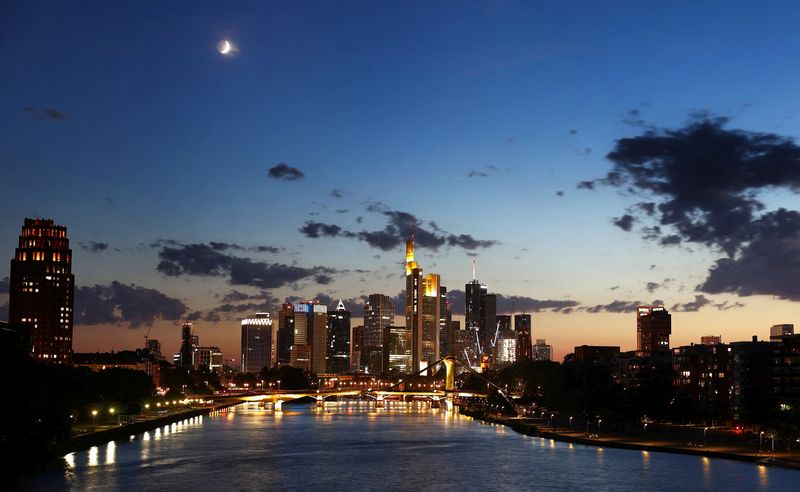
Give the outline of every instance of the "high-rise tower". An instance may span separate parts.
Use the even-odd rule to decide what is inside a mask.
[[[637,350],[642,351],[661,351],[659,352],[669,351],[669,339],[671,332],[671,316],[663,306],[640,306],[637,311]]]
[[[268,313],[256,313],[253,317],[242,319],[241,324],[241,372],[259,372],[265,367],[272,367],[276,362],[276,332],[273,321]]]
[[[348,372],[350,364],[350,333],[351,329],[350,322],[350,318],[351,312],[346,309],[342,300],[340,300],[335,311],[328,311],[327,316],[327,340],[326,369],[327,373],[340,374]]]
[[[476,279],[476,264],[473,259],[473,279],[465,285],[465,327],[470,333],[474,340],[472,350],[476,358],[483,354],[492,354],[492,343],[496,327],[496,295],[488,293],[488,288]]]
[[[412,227],[412,237],[406,244],[406,328],[411,332],[412,340],[412,368],[414,373],[439,359],[439,343],[440,325],[442,314],[441,282],[439,274],[431,274],[423,275],[423,271],[415,261],[414,252],[414,235]]]
[[[71,253],[66,227],[57,225],[50,219],[32,219],[26,218],[19,239],[18,247],[11,262],[10,277],[9,322],[13,326],[19,327],[33,357],[37,360],[52,363],[71,363],[73,331],[74,276],[71,271]]]

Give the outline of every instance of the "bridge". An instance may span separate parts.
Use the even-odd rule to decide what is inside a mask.
[[[487,383],[488,387],[493,387],[514,408],[513,402],[509,395],[501,388],[484,377],[465,363],[454,357],[448,356],[437,361],[417,372],[404,378],[388,388],[383,390],[369,388],[365,389],[327,389],[291,391],[267,390],[239,397],[244,401],[272,402],[274,407],[275,411],[282,411],[283,402],[304,398],[311,398],[315,400],[318,407],[323,406],[325,399],[333,397],[366,397],[374,399],[377,407],[382,407],[386,399],[400,398],[404,399],[408,397],[430,399],[433,406],[438,407],[442,401],[446,403],[448,410],[452,409],[454,398],[488,397],[490,392],[462,391],[455,388],[456,367],[465,368]],[[414,390],[408,391],[399,389],[410,380],[429,370],[436,369],[439,364],[445,364],[445,382],[444,389],[422,390]]]

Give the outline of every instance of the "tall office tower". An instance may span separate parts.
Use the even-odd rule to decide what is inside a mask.
[[[350,362],[350,333],[351,331],[350,320],[351,313],[345,307],[342,300],[339,300],[336,310],[328,312],[327,320],[328,324],[327,329],[327,340],[326,369],[327,373],[342,374],[349,370]]]
[[[424,289],[424,281],[422,270],[414,259],[414,236],[412,231],[412,237],[406,244],[406,304],[405,308],[406,322],[406,328],[412,333],[412,365],[415,372],[420,369],[425,368],[420,366],[422,359],[422,304],[421,300]]]
[[[488,293],[487,286],[481,284],[476,278],[476,264],[473,259],[473,279],[465,285],[465,317],[466,329],[474,332],[476,348],[476,354],[492,354],[492,340],[495,331],[496,313],[496,295]]]
[[[193,353],[194,351],[192,341],[193,341],[192,330],[192,322],[183,322],[181,329],[180,361],[180,367],[190,367],[193,363]]]
[[[440,349],[440,358],[447,356],[454,355],[452,345],[454,341],[454,334],[452,331],[452,304],[446,300],[446,288],[442,286],[443,292],[443,297],[441,301],[444,308],[444,317],[440,321],[440,333],[439,337]]]
[[[383,370],[384,374],[408,373],[412,367],[412,351],[411,334],[407,328],[403,326],[388,326],[384,328],[383,357]]]
[[[669,337],[671,333],[671,316],[663,306],[640,306],[637,311],[637,351],[658,351],[660,352],[669,351]]]
[[[364,325],[352,327],[351,341],[350,366],[351,372],[363,372],[363,368],[361,364],[361,356],[363,348],[364,330]]]
[[[18,327],[32,357],[37,360],[57,364],[70,364],[72,356],[74,276],[71,272],[71,252],[66,227],[57,225],[51,219],[33,219],[25,218],[10,270],[9,324]]]
[[[706,336],[701,336],[701,344],[704,345],[717,345],[722,343],[721,340],[721,335],[704,335]]]
[[[384,329],[388,326],[393,325],[395,309],[394,305],[388,296],[381,294],[370,294],[364,308],[363,342],[361,346],[359,366],[361,370],[370,374],[380,374],[383,370],[383,362],[384,356],[383,351]]]
[[[295,336],[294,344],[290,351],[290,364],[310,372],[321,374],[326,372],[326,365],[327,306],[312,302],[293,304]]]
[[[420,369],[429,365],[440,359],[439,354],[440,350],[439,345],[440,322],[442,313],[441,304],[441,293],[440,276],[437,274],[426,274],[425,279],[424,290],[422,298],[422,329],[420,363]]]
[[[781,341],[783,336],[790,336],[794,334],[794,324],[779,324],[773,325],[770,329],[770,341]]]
[[[241,320],[241,371],[254,373],[259,372],[266,367],[272,367],[276,361],[276,331],[273,327],[273,321],[268,313],[256,313],[255,316]]]
[[[277,346],[277,360],[278,364],[289,364],[291,359],[291,349],[294,344],[295,338],[294,313],[293,307],[291,303],[284,303],[278,313]]]
[[[528,359],[533,359],[532,334],[532,318],[531,314],[518,314],[514,316],[514,330],[517,335],[517,360]]]
[[[492,336],[492,340],[491,345],[493,349],[493,357],[496,362],[505,363],[510,363],[516,361],[517,343],[517,335],[512,328],[512,315],[496,315],[496,319],[494,332]]]
[[[536,343],[533,347],[533,360],[542,361],[552,361],[552,346],[547,344],[545,339],[536,339]]]

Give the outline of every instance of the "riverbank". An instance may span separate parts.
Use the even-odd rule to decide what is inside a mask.
[[[148,431],[186,419],[208,414],[212,412],[221,410],[242,403],[235,399],[228,402],[188,409],[182,411],[135,422],[111,427],[74,436],[59,448],[58,455],[61,456],[69,453],[86,449],[115,440],[126,439],[130,436]]]
[[[713,458],[719,458],[756,463],[762,465],[775,466],[800,470],[800,451],[790,452],[754,452],[743,446],[732,445],[708,447],[692,446],[674,439],[669,440],[640,439],[630,435],[612,434],[589,438],[582,432],[576,432],[565,429],[548,426],[531,418],[509,417],[489,414],[482,410],[461,409],[460,413],[480,421],[507,426],[522,434],[565,442],[596,447],[603,447],[691,455]]]

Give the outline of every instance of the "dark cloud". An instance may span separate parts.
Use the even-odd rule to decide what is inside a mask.
[[[81,248],[88,252],[95,253],[99,253],[104,251],[108,249],[109,245],[108,243],[102,242],[89,241],[87,242],[81,242],[80,244]]]
[[[226,277],[230,285],[244,285],[262,288],[277,288],[304,279],[335,273],[335,270],[323,267],[313,267],[307,268],[289,265],[256,261],[249,258],[227,254],[210,245],[211,244],[181,244],[161,245],[158,254],[160,261],[156,270],[168,276],[180,276],[184,275]]]
[[[387,209],[384,205],[373,202],[368,205],[368,210],[378,211],[386,218],[387,223],[383,229],[369,231],[365,230],[358,232],[348,231],[335,224],[328,224],[320,222],[308,221],[298,231],[309,238],[332,237],[341,237],[361,240],[373,247],[384,251],[388,251],[396,249],[411,237],[412,224],[416,220],[410,213]],[[497,241],[476,239],[467,234],[448,234],[432,221],[428,222],[429,227],[423,226],[424,222],[420,221],[414,229],[415,244],[421,247],[436,250],[443,246],[459,247],[466,250],[485,249],[500,243]]]
[[[577,186],[578,189],[582,189],[593,190],[595,189],[595,181],[581,181]]]
[[[298,169],[288,165],[282,162],[272,167],[268,170],[268,178],[287,181],[295,181],[304,178],[304,173]]]
[[[169,297],[157,290],[131,284],[127,285],[115,281],[108,285],[83,286],[75,289],[75,324],[129,323],[129,328],[135,328],[143,324],[150,325],[155,319],[178,320],[186,313],[187,307],[181,300]]]
[[[556,190],[556,195],[560,197],[563,196],[564,196],[564,191],[560,190],[558,190],[557,192]]]
[[[3,277],[5,278],[0,279],[0,294],[6,294],[10,292],[10,281],[9,277]]]
[[[598,305],[587,307],[582,309],[589,313],[599,313],[603,312],[612,313],[634,313],[641,306],[651,306],[663,305],[663,302],[659,300],[655,300],[651,303],[643,303],[640,301],[628,301],[614,300],[612,303]]]
[[[349,212],[349,209],[336,209],[335,212],[341,214],[343,214]]]
[[[646,289],[651,293],[658,289],[660,286],[660,284],[655,282],[648,282],[646,285]]]
[[[629,231],[633,228],[634,218],[631,214],[626,214],[622,216],[613,220],[613,224],[625,231]]]
[[[272,246],[268,246],[262,245],[261,246],[257,246],[250,248],[251,251],[263,253],[271,253],[276,254],[282,251],[282,248]]]
[[[572,136],[577,135],[577,133],[578,133],[576,129],[571,129],[570,128],[569,133]]]
[[[640,232],[644,238],[663,245],[700,244],[726,254],[712,265],[707,278],[697,289],[708,294],[732,293],[742,296],[759,294],[800,301],[800,283],[794,281],[800,271],[800,212],[783,208],[766,211],[762,196],[775,190],[800,191],[800,147],[792,139],[776,134],[727,129],[728,119],[710,117],[707,112],[695,113],[685,126],[675,129],[649,128],[638,136],[620,139],[607,157],[613,164],[612,170],[601,180],[591,182],[613,186],[627,193],[646,197],[646,201],[629,208],[627,213],[641,220],[648,220],[655,225],[642,227]]]
[[[343,190],[337,189],[332,189],[330,193],[330,195],[336,198],[340,198],[344,197],[345,194]]]
[[[703,295],[695,295],[695,300],[681,304],[676,304],[672,306],[671,310],[679,312],[696,312],[707,305],[712,304],[713,301],[707,298]]]
[[[570,309],[579,305],[578,301],[568,300],[541,300],[523,296],[507,296],[500,294],[495,294],[497,301],[497,313],[526,312],[538,312],[547,311],[562,312],[566,309]],[[465,312],[465,291],[456,289],[447,292],[447,300],[451,303],[454,314],[463,315]]]
[[[26,107],[22,109],[29,114],[35,119],[43,120],[47,119],[55,121],[63,121],[66,119],[66,115],[62,112],[53,108],[43,108],[45,109],[38,108]]]
[[[478,171],[470,171],[467,176],[467,178],[482,177],[487,177],[489,173]]]

